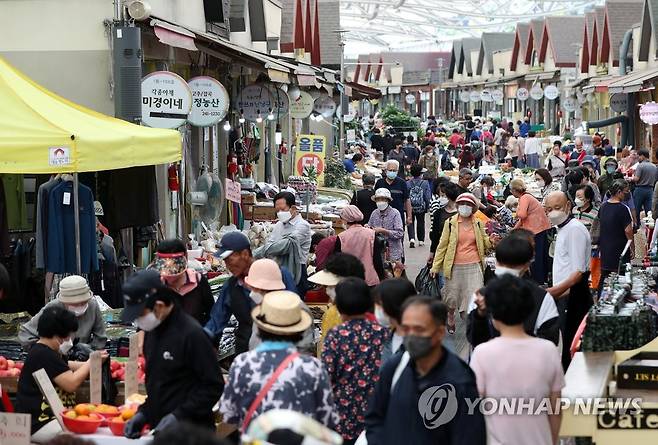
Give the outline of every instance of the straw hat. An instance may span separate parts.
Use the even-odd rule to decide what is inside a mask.
[[[371,197],[372,201],[376,201],[379,198],[385,198],[389,200],[390,201],[392,201],[392,198],[390,190],[386,188],[380,188],[375,191],[375,194]]]
[[[265,294],[263,302],[252,310],[252,318],[255,324],[261,329],[269,333],[283,335],[290,335],[302,332],[308,329],[312,323],[311,315],[302,309],[302,302],[298,295],[290,291],[276,291]]]
[[[88,285],[87,281],[84,277],[76,275],[72,275],[62,279],[59,284],[59,291],[56,298],[62,303],[67,304],[75,304],[84,303],[90,300],[93,295]]]
[[[278,264],[274,261],[270,259],[259,259],[252,263],[248,273],[244,280],[247,285],[252,288],[270,291],[282,290],[286,288],[285,284],[283,283],[281,270]]]
[[[308,277],[308,281],[323,286],[335,286],[340,282],[340,277],[326,270],[322,270]]]

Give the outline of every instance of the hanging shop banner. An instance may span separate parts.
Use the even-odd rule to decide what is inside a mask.
[[[459,93],[459,97],[460,101],[466,103],[470,101],[470,93],[467,91],[462,91]]]
[[[230,102],[228,94],[225,88],[220,82],[213,78],[205,76],[191,78],[188,82],[189,87],[192,93],[192,108],[187,120],[193,125],[200,127],[206,127],[214,125],[224,119],[228,111]]]
[[[481,93],[478,91],[476,90],[471,92],[469,97],[471,102],[479,102],[481,99]]]
[[[285,117],[289,112],[290,104],[290,100],[288,94],[280,88],[274,88],[270,91],[271,99],[272,97],[273,111],[274,115],[278,117]]]
[[[142,122],[149,127],[174,129],[183,125],[187,120],[192,107],[192,93],[186,81],[175,73],[164,71],[157,71],[149,74],[143,78],[141,83],[142,105]]]
[[[319,97],[314,101],[314,111],[319,114],[326,118],[331,117],[336,111],[336,103],[332,98],[327,95],[323,95]]]
[[[543,98],[544,94],[544,92],[540,85],[536,85],[531,88],[530,93],[530,97],[535,100],[539,100]]]
[[[493,100],[493,98],[490,90],[485,89],[481,91],[480,96],[480,100],[484,102],[492,102]]]
[[[495,89],[491,91],[491,96],[494,102],[498,103],[504,100],[504,94],[502,90],[500,89]]]
[[[639,114],[640,118],[643,122],[647,124],[654,125],[658,124],[658,103],[652,101],[644,104],[640,107]]]
[[[549,85],[545,88],[544,93],[545,97],[550,100],[554,100],[559,97],[559,92],[558,88],[554,85]]]
[[[518,88],[517,93],[516,91],[516,96],[519,101],[526,101],[529,97],[529,91],[525,88],[521,87],[523,88]]]
[[[560,102],[565,111],[570,112],[575,112],[579,105],[577,99],[570,97],[569,97]]]
[[[259,115],[263,118],[269,111],[272,107],[272,100],[270,92],[264,85],[251,85],[246,87],[239,93],[237,103],[237,108],[242,111],[245,118],[250,121],[256,121]]]
[[[295,155],[295,171],[298,176],[303,176],[306,169],[312,167],[317,171],[318,185],[324,184],[325,157],[326,149],[326,137],[317,135],[299,135],[297,139],[297,147]]]
[[[410,105],[415,103],[416,102],[416,98],[414,94],[407,94],[405,97],[405,102]]]
[[[302,90],[297,100],[291,100],[290,105],[290,115],[292,118],[301,119],[307,118],[313,110],[314,105],[314,101],[311,95]]]
[[[610,107],[613,111],[621,113],[627,111],[628,95],[624,93],[617,93],[610,96]]]

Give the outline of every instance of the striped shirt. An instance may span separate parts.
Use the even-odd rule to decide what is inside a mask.
[[[594,223],[598,218],[599,207],[593,205],[588,211],[584,212],[575,207],[573,210],[573,216],[581,222],[582,222],[585,227],[591,232],[592,227]]]

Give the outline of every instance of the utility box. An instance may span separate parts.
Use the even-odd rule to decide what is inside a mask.
[[[137,27],[124,27],[118,26],[113,28],[113,64],[115,117],[138,124],[141,120],[141,106],[142,96],[141,92],[142,64],[141,30]]]

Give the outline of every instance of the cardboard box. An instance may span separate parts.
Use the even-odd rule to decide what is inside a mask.
[[[256,204],[256,194],[252,192],[242,192],[241,195],[241,202],[244,204]]]
[[[272,206],[259,206],[257,205],[253,207],[253,214],[252,221],[272,221],[276,219],[276,209]]]
[[[248,204],[242,203],[241,206],[243,217],[246,220],[252,220],[253,218],[253,213],[254,207],[252,204]]]
[[[658,389],[658,352],[641,352],[624,361],[617,366],[617,387],[621,389],[638,389],[653,390]]]

